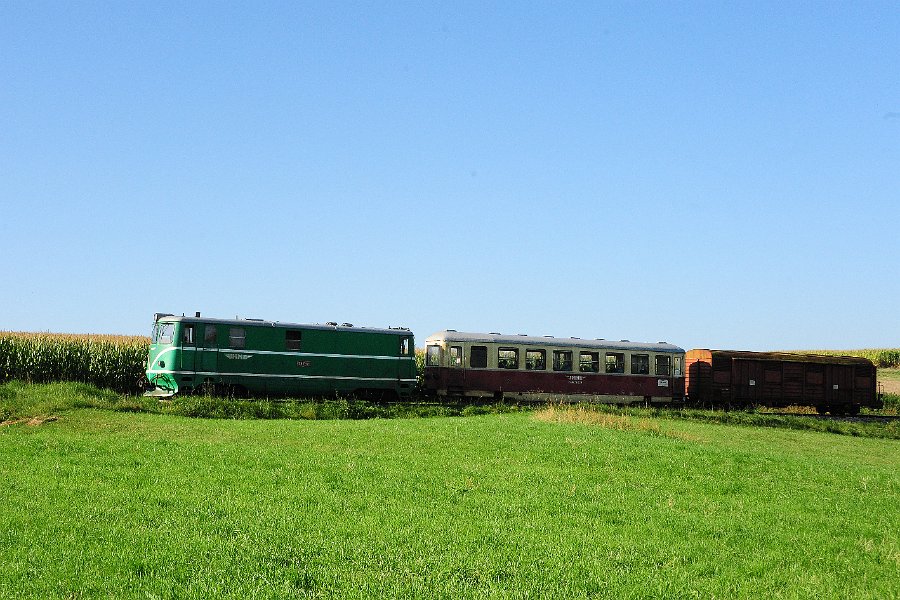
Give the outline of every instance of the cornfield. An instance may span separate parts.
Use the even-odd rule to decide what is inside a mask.
[[[816,350],[802,351],[808,353],[836,356],[852,356],[870,359],[877,368],[896,368],[900,367],[900,349],[861,349],[859,350]]]
[[[148,352],[149,338],[140,336],[86,335],[35,333],[0,332],[0,383],[14,379],[37,383],[44,383],[58,381],[79,381],[125,393],[133,393],[140,390],[139,382],[144,378],[144,367]]]

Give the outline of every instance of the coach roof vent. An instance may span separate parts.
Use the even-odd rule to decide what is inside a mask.
[[[455,329],[448,329],[445,331],[450,332],[457,332],[457,330]]]
[[[631,340],[623,339],[621,340],[620,341],[620,342],[624,342],[629,343],[630,341]]]
[[[503,335],[499,332],[491,332],[488,334],[493,335]]]
[[[352,328],[353,326],[353,324],[344,322],[346,323],[344,323],[341,324],[342,327],[347,327]]]
[[[526,333],[521,333],[517,335],[521,336],[528,336],[528,334]]]

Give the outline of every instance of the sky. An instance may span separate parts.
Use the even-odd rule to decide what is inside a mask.
[[[367,326],[408,326],[421,346],[428,335],[442,329],[672,342],[681,346],[756,350],[900,347],[900,11],[893,2],[671,2],[279,2],[0,2],[0,243],[4,276],[0,285],[0,330],[148,334],[154,312]]]

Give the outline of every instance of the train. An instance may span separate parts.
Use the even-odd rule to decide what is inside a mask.
[[[821,413],[856,414],[863,408],[879,409],[884,405],[877,389],[875,365],[867,359],[804,354],[698,349],[688,351],[672,343],[464,332],[449,329],[432,334],[425,341],[423,377],[419,382],[413,333],[406,327],[356,327],[349,323],[303,324],[244,318],[222,319],[203,317],[199,312],[191,316],[155,313],[146,371],[147,395],[167,397],[180,393],[206,392],[278,396],[351,396],[382,400],[406,400],[422,395],[444,401],[498,400],[523,402],[574,401],[622,404],[740,408],[748,406],[811,406]]]

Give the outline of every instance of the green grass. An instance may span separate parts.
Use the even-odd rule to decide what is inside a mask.
[[[900,595],[900,442],[806,431],[726,425],[651,416],[608,420],[544,418],[538,413],[493,414],[464,418],[338,420],[329,421],[192,419],[171,415],[65,407],[68,391],[55,389],[56,422],[0,426],[0,597],[252,598],[307,597],[364,598],[547,597],[891,598]]]

